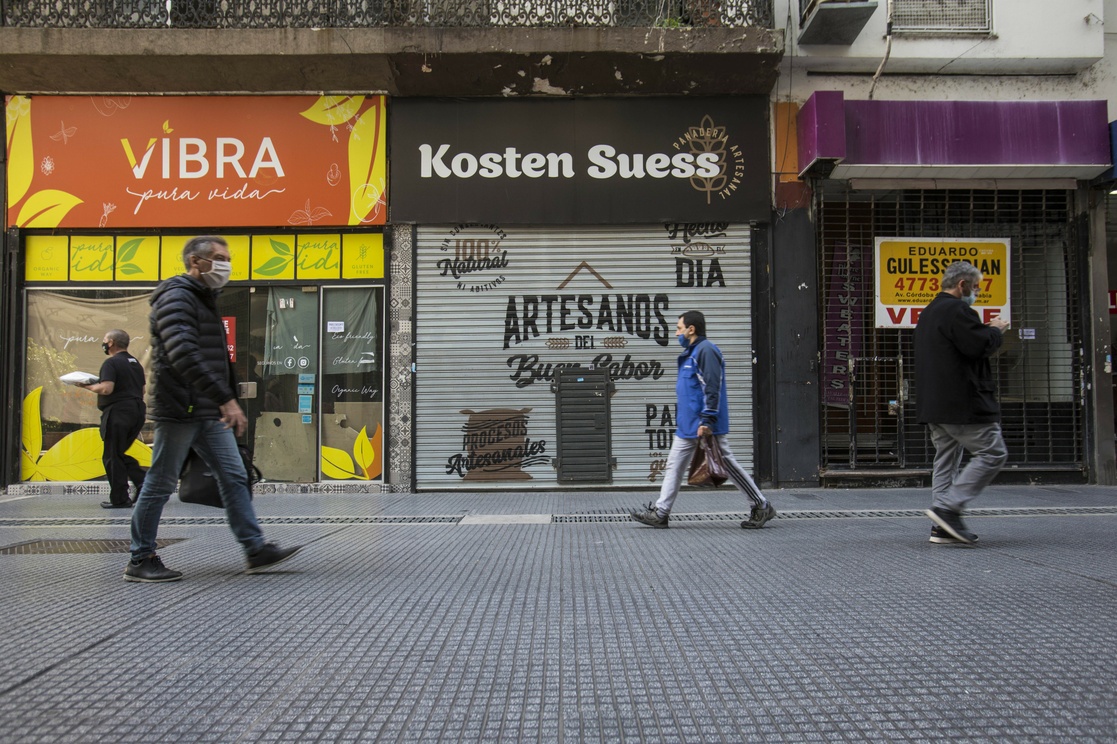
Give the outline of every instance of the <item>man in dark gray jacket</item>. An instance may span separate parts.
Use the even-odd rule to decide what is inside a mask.
[[[181,580],[182,573],[165,568],[156,552],[156,537],[163,507],[176,486],[184,462],[191,448],[195,449],[215,476],[231,530],[247,554],[247,573],[254,573],[273,567],[294,555],[300,547],[282,549],[265,541],[251,502],[247,473],[234,436],[243,434],[247,420],[236,399],[223,322],[217,308],[217,291],[227,283],[231,270],[229,247],[223,238],[208,236],[190,239],[182,250],[186,273],[164,280],[152,294],[150,318],[154,399],[149,416],[155,423],[152,464],[136,502],[131,525],[131,558],[124,572],[126,582],[165,582]]]
[[[979,494],[995,477],[1008,459],[1000,424],[1000,408],[996,396],[989,358],[1001,346],[1008,321],[998,317],[984,325],[972,307],[978,295],[983,276],[980,271],[969,262],[957,261],[947,267],[942,280],[942,290],[920,314],[914,334],[917,421],[928,425],[936,452],[932,476],[932,508],[925,512],[934,522],[930,540],[934,543],[975,543],[978,537],[966,528],[960,516],[967,502]],[[964,469],[959,469],[964,450],[972,456]]]

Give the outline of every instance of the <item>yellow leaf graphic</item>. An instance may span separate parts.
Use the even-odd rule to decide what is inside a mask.
[[[357,465],[367,477],[368,471],[376,458],[372,445],[368,437],[366,428],[362,427],[354,443],[354,459]]]
[[[40,472],[34,460],[30,457],[26,451],[21,452],[21,472],[20,479],[23,481],[41,481],[45,480],[45,476]]]
[[[383,196],[385,181],[385,132],[383,124],[383,110],[380,98],[373,98],[373,105],[361,114],[350,135],[349,142],[348,162],[350,181],[351,206],[348,224],[360,224],[377,208]]]
[[[30,187],[35,171],[30,112],[31,100],[23,96],[12,96],[7,105],[6,119],[8,124],[6,146],[8,165],[8,203],[14,205],[22,199]]]
[[[83,203],[81,199],[68,193],[57,190],[42,190],[31,195],[20,210],[16,222],[17,226],[27,228],[53,228],[58,226],[69,211],[79,204]]]
[[[98,428],[85,428],[73,432],[63,438],[42,455],[37,466],[47,480],[58,481],[79,481],[90,480],[105,475],[105,471],[102,462],[103,445]]]
[[[365,96],[320,96],[313,106],[300,114],[311,121],[325,125],[335,125],[342,124],[350,120],[357,112],[364,101]]]
[[[151,467],[152,452],[151,447],[138,439],[126,450],[126,454],[137,460],[138,464],[142,467]]]
[[[23,450],[31,459],[33,463],[39,459],[42,447],[42,431],[40,401],[43,388],[40,386],[28,394],[24,399],[22,411],[22,426],[21,439]]]
[[[323,476],[332,479],[351,479],[359,477],[355,474],[352,459],[345,451],[327,446],[321,446],[321,464]]]

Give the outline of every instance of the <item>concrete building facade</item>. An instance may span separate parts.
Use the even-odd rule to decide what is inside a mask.
[[[767,106],[783,45],[767,0],[714,3],[489,3],[450,1],[322,7],[312,13],[287,4],[35,5],[5,8],[0,79],[9,113],[7,311],[13,331],[3,342],[21,358],[4,383],[10,395],[6,481],[32,490],[96,478],[95,463],[80,471],[59,463],[91,460],[90,411],[54,378],[59,364],[95,365],[87,334],[75,329],[53,334],[62,317],[123,318],[139,329],[151,283],[176,272],[175,249],[199,230],[232,236],[237,283],[226,293],[230,349],[255,429],[249,434],[269,490],[323,491],[444,487],[475,465],[465,486],[490,487],[511,472],[551,486],[576,455],[553,456],[553,434],[513,434],[507,447],[491,438],[520,424],[471,429],[501,395],[478,405],[464,387],[435,378],[428,394],[415,384],[454,348],[419,312],[434,301],[420,281],[428,249],[434,266],[447,235],[470,260],[517,226],[524,282],[541,275],[528,261],[546,261],[548,241],[566,240],[591,281],[630,288],[598,298],[594,321],[605,337],[548,338],[549,351],[585,344],[588,362],[634,378],[674,358],[640,360],[597,347],[651,341],[658,356],[670,302],[639,287],[644,235],[655,234],[658,282],[683,289],[697,282],[682,279],[674,251],[693,251],[699,225],[714,224],[736,252],[728,286],[710,258],[702,275],[720,287],[747,366],[753,226],[768,220]],[[617,166],[636,167],[623,146],[673,106],[675,125],[649,147],[670,160],[665,170],[649,158],[647,178],[626,171],[578,217],[533,208],[589,192],[592,181],[561,193],[511,189],[448,217],[420,185],[394,201],[388,175],[403,185],[405,171],[392,165],[392,108],[447,99],[472,101],[485,116],[528,117],[544,151],[570,134],[530,115],[538,98],[582,105],[561,107],[572,132],[595,131],[616,139]],[[647,436],[646,406],[632,398],[619,480],[647,481],[673,418],[664,410]],[[103,121],[113,122],[78,167],[42,169],[43,150],[27,154],[60,131],[73,151]],[[181,183],[141,189],[144,217],[96,196],[122,167],[122,180],[159,175]],[[213,194],[283,204],[274,210],[213,210]],[[712,101],[734,124],[681,108],[671,100]],[[548,297],[549,284],[515,294],[534,330],[536,297]],[[529,154],[505,171],[560,185],[567,181],[529,168]],[[603,276],[610,249],[622,243],[631,256]],[[192,178],[207,182],[208,208],[193,205]],[[450,136],[456,108],[443,118],[418,121]],[[61,171],[84,170],[71,191],[56,188]],[[715,157],[718,174],[695,170],[696,157]],[[322,201],[347,183],[350,196],[332,207]],[[450,328],[453,342],[469,345],[471,327]],[[741,375],[742,411],[752,403],[750,378]],[[308,161],[306,176],[291,177],[294,154]],[[612,244],[596,228],[627,224]],[[41,209],[52,192],[70,193],[72,200]],[[454,419],[441,431],[424,406]],[[78,272],[93,253],[100,276]],[[684,185],[682,201],[660,187]],[[459,170],[458,153],[445,161],[448,173]],[[464,305],[444,319],[451,325],[469,309]],[[222,169],[239,184],[233,189],[220,181]],[[301,188],[307,201],[282,202]],[[572,272],[556,267],[554,285]],[[425,472],[415,459],[430,449]],[[527,408],[555,405],[545,396]],[[599,474],[612,482],[612,461]]]
[[[1115,482],[1111,279],[1109,193],[1113,175],[1108,121],[1116,66],[1103,19],[1117,17],[1117,0],[1085,0],[1070,7],[1031,0],[744,0],[606,3],[455,0],[323,5],[312,11],[284,3],[86,3],[76,2],[4,4],[0,36],[0,89],[8,98],[3,322],[0,343],[18,362],[4,370],[3,479],[14,488],[96,488],[94,470],[60,471],[50,447],[91,423],[80,401],[29,404],[29,368],[41,377],[60,364],[95,361],[69,352],[87,343],[81,331],[33,348],[27,339],[50,334],[52,318],[103,305],[142,318],[145,291],[174,270],[174,247],[199,230],[229,234],[243,250],[230,342],[248,397],[269,488],[305,491],[466,487],[596,487],[656,482],[656,455],[673,425],[659,394],[614,395],[607,445],[619,419],[650,415],[590,476],[563,475],[558,419],[501,392],[494,375],[475,399],[447,384],[455,368],[436,365],[458,351],[437,325],[461,317],[484,323],[485,303],[457,305],[423,269],[445,246],[488,251],[511,230],[528,279],[549,283],[500,294],[499,316],[522,321],[573,275],[547,255],[626,278],[622,303],[642,301],[637,284],[661,281],[679,293],[673,304],[645,295],[668,318],[693,284],[696,251],[737,250],[739,261],[720,278],[704,263],[704,281],[725,281],[723,297],[709,299],[740,352],[740,430],[759,481],[784,485],[919,482],[928,476],[931,450],[923,428],[915,424],[910,325],[940,265],[915,262],[972,250],[991,280],[987,308],[1012,317],[1010,337],[996,363],[1011,457],[1005,478]],[[393,111],[439,111],[448,134],[459,117],[519,117],[541,131],[530,104],[548,101],[578,104],[560,112],[581,131],[609,131],[621,141],[640,137],[641,123],[691,100],[698,130],[703,101],[722,111],[766,99],[760,118],[722,134],[767,149],[767,166],[747,169],[767,184],[768,209],[736,208],[714,218],[706,208],[635,189],[628,177],[593,210],[545,211],[531,190],[513,189],[452,213],[423,204],[422,187],[395,195],[390,175],[396,159]],[[290,179],[315,196],[349,183],[348,201],[325,216],[309,201],[273,214],[172,213],[146,223],[124,220],[124,209],[52,220],[29,199],[60,180],[38,150],[26,166],[12,117],[80,98],[111,113],[136,99],[169,141],[179,119],[158,117],[158,98],[184,106],[203,128],[224,120],[232,133],[211,130],[211,140],[264,138],[261,127],[287,98],[296,118],[319,121],[300,153],[324,175]],[[559,321],[539,361],[551,386],[568,358],[554,350],[606,341]],[[110,130],[100,147],[134,173],[143,163],[141,134]],[[385,180],[357,179],[352,152],[372,120],[382,121],[384,141],[367,166]],[[517,430],[509,444],[468,449],[499,408]],[[42,122],[38,141],[69,148],[74,121]],[[80,255],[111,254],[99,278],[75,278]],[[222,150],[226,171],[270,161],[254,143],[243,158]],[[273,334],[313,334],[315,351],[304,356]],[[610,351],[611,374],[634,374],[640,359]],[[516,478],[481,475],[512,452]],[[467,350],[466,360],[505,361],[511,350]],[[640,257],[658,251],[669,258],[660,278]],[[527,421],[544,422],[552,447],[543,452]],[[138,275],[121,273],[135,256],[156,256]],[[632,333],[607,336],[610,345],[639,340],[642,327],[633,320]],[[313,256],[333,247],[339,264],[324,271]],[[593,322],[610,333],[609,319],[598,293]],[[519,339],[526,326],[504,327],[498,335]],[[424,361],[442,374],[424,387]],[[32,414],[40,416],[40,435],[27,439]],[[345,359],[376,363],[346,372]],[[462,464],[483,462],[470,480]],[[87,168],[84,183],[108,179]],[[471,166],[448,157],[446,171]],[[603,355],[585,348],[587,365]]]
[[[774,269],[776,325],[808,339],[791,361],[798,370],[817,362],[820,374],[774,373],[775,384],[798,395],[773,395],[774,406],[803,398],[803,417],[776,414],[775,419],[799,427],[776,438],[770,462],[775,481],[836,483],[925,477],[933,450],[913,416],[915,396],[910,340],[911,314],[904,316],[895,289],[898,284],[934,280],[915,265],[894,262],[898,255],[949,251],[961,241],[989,256],[1000,250],[1005,265],[985,263],[986,273],[1004,272],[1000,296],[986,299],[1013,318],[1003,353],[995,360],[1011,460],[1002,478],[1114,480],[1112,373],[1105,215],[1112,158],[1107,125],[1114,89],[1112,44],[1103,22],[1117,7],[1101,0],[1066,6],[1037,2],[884,0],[851,3],[778,2],[776,6],[789,33],[774,100],[774,248],[788,270]],[[801,284],[812,282],[817,305],[803,315]],[[803,451],[819,451],[818,470],[796,454]],[[932,295],[918,292],[909,299],[912,310]],[[779,308],[790,301],[796,309],[782,321]],[[818,425],[804,422],[806,411],[817,409]]]

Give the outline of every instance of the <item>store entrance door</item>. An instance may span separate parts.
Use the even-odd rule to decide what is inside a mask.
[[[383,426],[384,400],[384,294],[382,286],[302,286],[232,287],[223,293],[220,305],[230,335],[230,351],[239,380],[245,385],[241,401],[250,424],[242,442],[250,447],[264,478],[270,482],[307,483],[323,480],[371,481],[382,478],[385,450]]]
[[[322,420],[321,433],[321,477],[328,480],[369,481],[381,478],[384,471],[384,364],[383,291],[380,287],[350,286],[323,287],[321,327],[323,332],[320,398]]]
[[[318,480],[318,451],[317,388],[319,359],[318,288],[314,286],[270,287],[230,288],[224,292],[220,305],[231,339],[236,338],[230,351],[239,380],[245,384],[241,401],[249,422],[244,441],[254,453],[254,460],[267,481],[306,483]]]

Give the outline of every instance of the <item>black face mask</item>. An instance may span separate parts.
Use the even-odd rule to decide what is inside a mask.
[[[102,342],[101,347],[106,355],[109,355],[109,344],[105,342]]]

